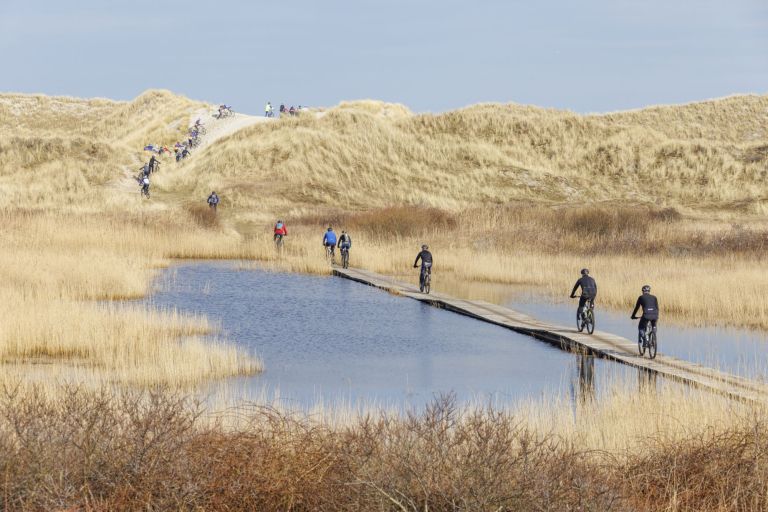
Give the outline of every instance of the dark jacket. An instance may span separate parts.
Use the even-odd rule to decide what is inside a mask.
[[[582,296],[588,298],[595,298],[597,295],[597,287],[596,282],[590,275],[585,275],[580,278],[576,282],[571,293],[571,296],[574,296],[578,288],[581,286]]]
[[[346,233],[345,233],[340,236],[338,240],[337,247],[341,248],[344,245],[351,248],[352,242],[350,235]]]
[[[208,198],[207,202],[210,204],[215,205],[217,205],[219,202],[219,197],[215,194],[211,194]]]
[[[421,259],[422,265],[427,264],[432,264],[433,260],[432,253],[427,250],[422,250],[417,256],[414,265],[414,267],[418,266],[419,261]]]
[[[643,312],[642,317],[648,320],[658,320],[659,316],[659,310],[657,298],[653,295],[649,294],[644,294],[639,296],[635,307],[631,316],[634,317],[641,307]]]

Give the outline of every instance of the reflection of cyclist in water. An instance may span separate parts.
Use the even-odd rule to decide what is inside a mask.
[[[642,308],[643,313],[639,323],[638,328],[642,337],[649,321],[654,332],[656,331],[659,314],[658,300],[657,300],[656,296],[650,294],[651,287],[645,284],[642,288],[642,295],[638,297],[636,304],[631,316],[632,319],[637,319],[636,313]]]
[[[428,273],[431,273],[431,269],[433,262],[433,258],[428,246],[426,244],[421,247],[422,251],[418,254],[414,263],[414,268],[418,268],[419,261],[421,261],[420,282],[420,287],[423,287],[425,275]]]

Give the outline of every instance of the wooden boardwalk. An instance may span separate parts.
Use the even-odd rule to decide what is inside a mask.
[[[613,334],[597,331],[592,334],[580,333],[575,329],[542,322],[530,316],[499,305],[477,300],[464,300],[440,293],[423,294],[418,291],[418,287],[397,281],[392,278],[361,269],[342,269],[335,266],[333,274],[429,304],[433,306],[469,316],[476,319],[495,324],[558,346],[564,349],[592,354],[682,382],[706,389],[734,398],[750,401],[768,403],[768,384],[734,375],[659,353],[654,360],[638,356],[637,343]]]

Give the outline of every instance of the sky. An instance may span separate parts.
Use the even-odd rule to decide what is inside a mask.
[[[377,99],[405,104],[414,111],[441,112],[480,102],[511,102],[588,112],[624,110],[655,104],[683,103],[741,93],[768,93],[768,0],[391,0],[206,0],[0,0],[0,91],[130,100],[148,89],[168,89],[195,99],[231,104],[238,112],[261,113],[265,102],[327,107],[351,99]]]

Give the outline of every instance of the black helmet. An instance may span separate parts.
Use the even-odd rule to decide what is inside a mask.
[[[332,231],[332,227],[330,225],[327,230],[328,231]]]
[[[651,289],[650,285],[644,285],[642,288],[642,292],[645,293],[649,293]]]
[[[428,245],[424,244],[421,246],[422,250],[428,250],[429,246],[428,248]]]
[[[583,275],[587,275],[589,274],[589,270],[587,268],[583,268],[581,271],[582,276]]]

